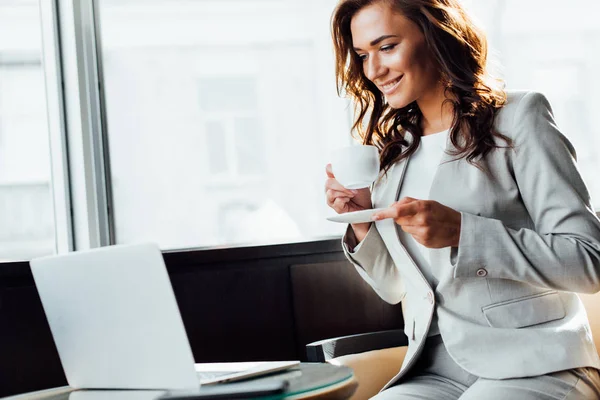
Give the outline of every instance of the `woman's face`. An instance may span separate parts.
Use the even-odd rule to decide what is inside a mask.
[[[396,109],[404,107],[415,101],[422,100],[429,94],[435,93],[440,81],[440,75],[428,50],[424,36],[417,24],[402,15],[383,2],[378,2],[360,10],[351,20],[351,32],[354,49],[361,59],[364,75],[377,86],[384,95],[389,105]]]

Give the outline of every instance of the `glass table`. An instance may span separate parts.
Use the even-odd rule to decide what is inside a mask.
[[[342,366],[336,366],[326,363],[302,363],[298,366],[283,372],[256,378],[257,381],[278,380],[287,380],[290,384],[284,395],[278,396],[263,397],[262,399],[315,399],[324,398],[334,400],[348,399],[355,391],[358,385],[354,377],[352,369]],[[166,390],[77,390],[66,386],[57,388],[23,394],[4,398],[3,400],[123,400],[154,400],[165,394]]]

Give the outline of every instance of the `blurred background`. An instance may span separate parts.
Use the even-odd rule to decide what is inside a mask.
[[[331,212],[324,203],[324,168],[332,149],[350,143],[351,110],[347,101],[336,96],[329,22],[336,0],[97,0],[104,82],[116,243],[156,241],[165,249],[277,243],[329,237],[341,234],[344,226],[324,220]],[[572,0],[567,7],[559,0],[467,0],[463,1],[487,31],[499,75],[506,80],[508,89],[535,89],[548,95],[559,125],[578,151],[579,167],[590,190],[595,208],[600,210],[600,163],[596,155],[600,147],[600,128],[592,119],[599,107],[600,79],[600,28],[594,19],[600,9],[598,0]],[[48,133],[42,55],[39,2],[35,0],[0,0],[0,260],[26,259],[55,252]]]

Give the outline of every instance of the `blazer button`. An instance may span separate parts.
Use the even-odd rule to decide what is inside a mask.
[[[481,268],[476,271],[476,275],[479,277],[483,277],[487,276],[488,273],[486,269],[482,268]]]
[[[431,291],[427,293],[427,297],[431,305],[432,304],[433,306],[434,302],[434,296],[433,291],[432,293]]]

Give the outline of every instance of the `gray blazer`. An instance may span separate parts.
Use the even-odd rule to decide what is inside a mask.
[[[572,146],[556,127],[548,101],[542,94],[531,92],[509,92],[507,105],[498,113],[495,122],[496,130],[514,140],[515,149],[496,149],[483,160],[490,173],[486,174],[463,160],[455,160],[447,154],[438,168],[430,192],[430,198],[462,213],[459,248],[429,249],[432,271],[439,282],[434,292],[399,240],[393,219],[374,222],[355,254],[349,250],[355,244],[351,227],[343,238],[345,253],[359,273],[384,300],[393,304],[402,301],[406,332],[409,339],[408,351],[398,374],[385,387],[392,385],[413,365],[425,342],[434,311],[437,312],[439,329],[448,352],[463,369],[477,376],[494,379],[534,376],[561,370],[587,366],[600,368],[600,361],[593,342],[585,310],[576,292],[592,293],[600,290],[600,221],[592,209],[589,194],[576,166],[575,152]],[[397,198],[403,175],[401,171],[393,181],[382,179],[372,187],[373,207],[387,207],[381,196],[392,184]],[[400,171],[405,170],[407,160],[394,166]]]

